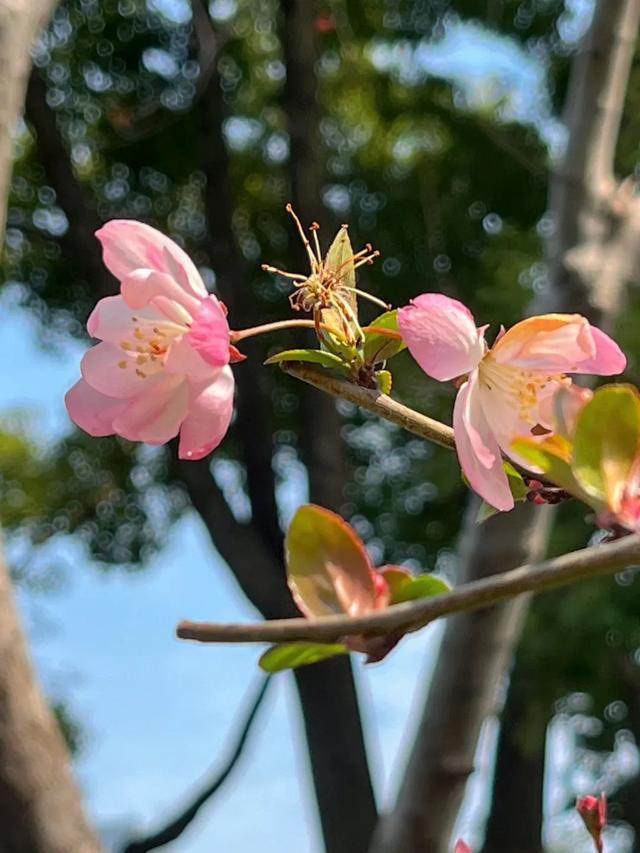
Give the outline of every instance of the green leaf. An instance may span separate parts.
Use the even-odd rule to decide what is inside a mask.
[[[636,456],[640,442],[640,396],[635,388],[629,385],[613,384],[601,388],[596,391],[592,400],[584,406],[578,419],[574,436],[572,469],[578,483],[591,498],[615,508]]]
[[[288,582],[297,604],[305,615],[315,617],[348,612],[351,616],[361,615],[375,609],[377,600],[373,571],[364,545],[351,526],[335,513],[313,504],[308,504],[299,508],[292,520],[285,538],[285,548]]]
[[[391,392],[393,382],[393,378],[391,372],[387,370],[380,370],[375,373],[375,375],[380,392],[387,395]]]
[[[384,362],[407,347],[400,334],[397,321],[397,309],[383,313],[368,326],[364,328],[365,336],[364,352],[365,362],[369,364],[374,364]]]
[[[434,596],[449,592],[451,588],[447,582],[442,578],[432,574],[423,574],[410,579],[405,583],[400,585],[392,595],[391,604],[396,604]]]
[[[540,469],[548,480],[584,501],[585,495],[574,477],[571,467],[571,446],[566,439],[558,435],[553,435],[540,442],[527,438],[518,438],[512,442],[512,449],[528,463],[535,468]]]
[[[342,225],[330,246],[325,259],[325,269],[339,274],[342,287],[352,289],[356,288],[356,278],[353,257],[354,253],[346,224]],[[355,293],[349,295],[349,302],[357,317],[357,301]]]
[[[325,644],[301,642],[295,642],[286,644],[276,645],[267,650],[259,659],[259,665],[265,672],[273,673],[319,662],[335,656],[348,654],[348,648],[341,644]]]
[[[350,372],[349,366],[339,357],[327,351],[311,349],[295,349],[278,353],[272,356],[265,361],[265,365],[269,365],[287,361],[292,361],[314,363],[346,373]]]
[[[503,468],[507,476],[509,487],[515,502],[521,502],[525,500],[528,492],[528,488],[520,472],[507,460],[503,460]],[[476,522],[478,525],[499,512],[496,508],[483,500],[476,516]]]

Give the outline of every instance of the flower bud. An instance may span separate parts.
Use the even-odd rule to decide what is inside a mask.
[[[599,798],[591,795],[577,798],[576,804],[576,808],[584,823],[587,830],[593,838],[597,851],[603,851],[603,847],[602,834],[606,824],[607,808],[606,796],[603,792]]]

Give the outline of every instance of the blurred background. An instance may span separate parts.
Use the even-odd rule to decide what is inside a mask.
[[[74,432],[62,396],[79,375],[86,319],[96,300],[115,289],[92,233],[108,218],[139,218],[161,229],[189,250],[208,284],[229,306],[232,328],[288,317],[288,285],[260,271],[263,262],[302,272],[307,266],[284,204],[291,200],[305,223],[318,220],[325,248],[341,222],[349,223],[355,249],[371,241],[381,260],[361,271],[360,285],[397,306],[426,289],[445,292],[468,303],[480,324],[511,325],[549,286],[543,247],[554,226],[547,208],[548,175],[567,143],[561,115],[571,60],[594,12],[591,0],[317,0],[192,0],[62,0],[36,48],[23,121],[18,130],[3,264],[0,407],[0,515],[9,563],[39,674],[72,750],[90,816],[109,850],[119,852],[178,813],[224,762],[260,682],[256,648],[193,646],[174,640],[173,629],[181,617],[214,621],[276,616],[289,607],[281,569],[282,531],[295,508],[309,498],[340,511],[363,537],[375,563],[395,562],[457,578],[456,545],[467,497],[454,456],[342,403],[337,404],[261,362],[272,352],[305,342],[292,332],[246,344],[249,361],[236,366],[237,414],[229,437],[208,461],[178,464],[174,447],[151,448]],[[640,850],[640,667],[640,584],[632,571],[537,598],[529,611],[510,678],[501,681],[502,732],[495,716],[487,718],[456,830],[479,852],[552,851],[591,849],[571,809],[576,795],[606,790],[611,799],[610,851]],[[354,662],[363,737],[349,664],[340,660],[274,678],[234,774],[167,850],[189,853],[316,853],[343,850],[331,835],[348,800],[355,822],[369,820],[372,804],[365,757],[379,808],[391,805],[417,725],[443,629],[438,624],[404,642],[385,662],[370,668]],[[454,389],[427,380],[404,353],[392,362],[395,397],[449,423]],[[640,91],[634,63],[617,153],[616,173],[633,176],[637,167]],[[553,554],[586,545],[594,530],[583,506],[562,505],[548,550]],[[638,382],[640,300],[632,288],[616,334],[629,356],[628,380]],[[494,811],[512,789],[532,793],[498,820]]]

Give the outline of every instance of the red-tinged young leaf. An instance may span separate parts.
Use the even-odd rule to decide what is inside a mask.
[[[353,529],[339,515],[311,503],[303,506],[296,512],[286,535],[285,548],[288,582],[295,601],[303,614],[309,617],[319,617],[339,613],[355,616],[370,612],[385,604],[376,588],[373,571],[365,547]]]
[[[272,646],[259,658],[259,665],[265,672],[273,673],[319,662],[340,655],[348,654],[348,648],[342,644],[327,644],[300,642]]]
[[[390,566],[384,566],[377,570],[386,582],[389,591],[390,603],[395,603],[394,599],[404,585],[410,582],[414,577],[412,573],[405,567],[389,565]]]

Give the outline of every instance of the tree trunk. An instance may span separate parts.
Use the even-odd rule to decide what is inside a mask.
[[[40,690],[29,659],[25,639],[12,593],[8,568],[0,554],[0,853],[93,853],[101,848],[84,815],[79,794],[74,782],[65,743],[57,722]],[[22,0],[0,1],[0,156],[0,240],[4,239],[7,205],[12,170],[13,134],[22,110],[30,63],[30,52],[35,39],[53,11],[54,3],[44,0],[29,3]]]
[[[57,722],[38,686],[29,658],[22,628],[12,594],[10,578],[6,565],[0,555],[0,853],[95,853],[102,849],[84,817],[81,800],[73,779],[67,748]]]
[[[562,167],[551,177],[549,206],[556,215],[556,232],[549,249],[550,290],[535,307],[535,314],[550,311],[581,311],[602,325],[610,326],[619,312],[625,286],[637,260],[639,214],[637,204],[618,190],[613,171],[615,149],[640,15],[640,0],[598,0],[592,24],[573,65],[567,103],[569,141]],[[477,739],[483,720],[492,707],[495,684],[504,678],[520,635],[527,604],[520,599],[481,615],[458,616],[448,621],[427,704],[393,813],[381,823],[371,853],[446,853],[469,774],[472,769]],[[466,520],[461,561],[463,581],[530,561],[545,550],[549,519],[531,504],[477,527],[470,512]]]
[[[482,853],[542,853],[543,797],[544,764],[547,721],[542,718],[536,732],[527,731],[527,740],[531,743],[523,744],[521,734],[522,719],[526,711],[519,699],[517,680],[530,677],[530,673],[522,672],[517,659],[509,688],[509,694],[502,716],[493,786],[492,808],[486,829],[486,834]]]

